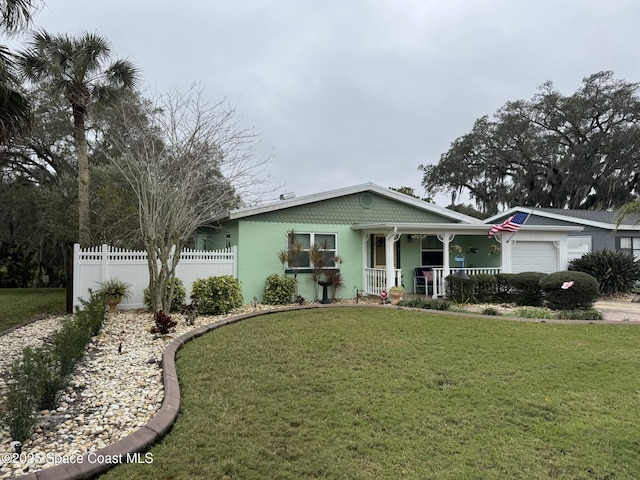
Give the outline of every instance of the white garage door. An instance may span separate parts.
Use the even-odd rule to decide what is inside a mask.
[[[550,273],[558,271],[557,264],[557,250],[553,243],[548,241],[519,241],[512,247],[512,272],[517,273],[531,271]]]

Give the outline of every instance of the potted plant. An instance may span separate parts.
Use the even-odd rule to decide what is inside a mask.
[[[130,298],[130,284],[123,282],[116,278],[113,278],[104,282],[99,282],[100,288],[98,292],[105,300],[105,301],[109,306],[109,312],[115,312],[117,309],[117,305],[121,302],[123,298]]]
[[[391,304],[393,305],[397,305],[402,298],[405,293],[405,291],[403,287],[399,286],[394,286],[389,289],[389,294],[392,300],[391,299]]]

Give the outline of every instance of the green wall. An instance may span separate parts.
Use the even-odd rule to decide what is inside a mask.
[[[489,250],[492,245],[499,247],[501,246],[493,239],[478,235],[470,236],[459,235],[454,238],[450,245],[458,245],[462,247],[462,251],[461,255],[465,257],[464,267],[499,267],[501,260],[500,253],[489,256]],[[458,254],[450,254],[450,263],[451,267],[457,267],[459,263],[454,260]]]
[[[350,298],[355,296],[355,287],[362,288],[362,256],[361,249],[362,241],[360,232],[353,231],[349,225],[290,224],[286,223],[270,222],[243,221],[239,224],[238,247],[238,276],[240,280],[245,303],[251,302],[254,296],[261,302],[266,277],[274,273],[283,274],[283,268],[278,258],[278,252],[286,248],[286,232],[293,229],[301,233],[337,233],[337,253],[344,261],[341,266],[341,270],[344,280],[344,287],[337,291],[336,298]],[[298,273],[299,294],[308,300],[313,300],[313,285],[311,273]]]

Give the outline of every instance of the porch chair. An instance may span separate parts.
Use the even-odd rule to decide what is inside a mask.
[[[424,289],[425,296],[426,295],[433,292],[433,271],[431,267],[419,267],[414,269],[414,293],[416,294],[420,293],[417,289]]]

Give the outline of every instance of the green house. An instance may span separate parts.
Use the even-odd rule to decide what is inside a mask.
[[[566,269],[566,246],[567,230],[575,227],[525,227],[504,241],[502,233],[488,238],[489,226],[477,219],[371,183],[301,197],[287,198],[266,204],[232,210],[198,232],[195,248],[208,250],[237,246],[237,272],[245,301],[255,298],[261,302],[266,277],[273,274],[297,275],[300,296],[312,299],[315,285],[310,250],[314,244],[321,247],[324,269],[339,269],[343,279],[343,287],[336,292],[336,298],[354,298],[357,292],[376,296],[396,285],[402,285],[407,292],[437,297],[445,294],[445,277],[462,269],[469,275],[518,270],[510,260],[518,239],[555,245],[555,262],[552,271]],[[289,237],[288,232],[293,232],[301,249],[294,265],[282,264],[277,253],[286,249]],[[336,256],[343,262],[335,263]]]

